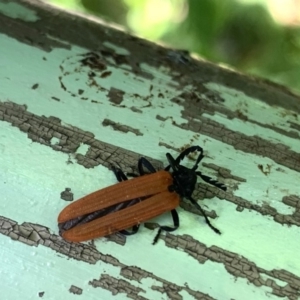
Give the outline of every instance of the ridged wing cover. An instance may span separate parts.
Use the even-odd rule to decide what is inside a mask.
[[[83,215],[91,213],[125,201],[142,197],[154,195],[168,190],[168,187],[172,184],[173,180],[171,174],[166,171],[162,170],[157,172],[141,176],[128,180],[124,181],[94,192],[72,203],[64,208],[60,213],[58,217],[58,223],[62,223]]]

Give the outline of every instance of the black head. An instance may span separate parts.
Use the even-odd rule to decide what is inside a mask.
[[[191,169],[188,168],[183,166],[172,157],[171,154],[167,153],[166,155],[170,166],[173,170],[172,175],[174,182],[170,189],[177,192],[180,196],[189,198],[192,194],[195,188],[195,187],[197,180],[197,175],[195,171],[195,166]],[[197,164],[196,167],[197,169]]]
[[[175,160],[169,153],[166,154],[169,164],[164,170],[169,171],[171,167],[172,171],[173,183],[169,188],[170,191],[174,191],[178,193],[182,197],[189,199],[193,205],[197,208],[204,217],[206,222],[210,228],[216,232],[216,233],[221,234],[221,232],[211,224],[205,212],[197,202],[197,201],[192,198],[192,194],[195,188],[197,180],[197,176],[201,177],[204,181],[222,190],[226,191],[226,186],[208,176],[203,174],[199,171],[197,171],[198,165],[204,156],[203,155],[203,149],[199,146],[191,146],[183,151]],[[180,161],[184,159],[187,155],[195,151],[199,152],[195,165],[190,169],[180,165]]]

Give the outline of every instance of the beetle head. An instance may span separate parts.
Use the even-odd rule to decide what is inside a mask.
[[[180,195],[183,197],[190,197],[194,191],[197,180],[197,175],[195,171],[195,166],[191,169],[188,168],[179,164],[169,153],[166,154],[167,158],[171,168],[174,170],[171,173],[174,181],[172,186],[169,188],[174,191],[175,191]]]

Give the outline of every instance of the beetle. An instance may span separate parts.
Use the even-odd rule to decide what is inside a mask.
[[[135,234],[138,230],[141,223],[153,218],[166,212],[170,211],[173,219],[173,227],[165,226],[159,226],[159,229],[154,239],[153,244],[157,242],[162,231],[170,232],[176,230],[179,226],[179,217],[175,207],[179,206],[180,198],[186,198],[198,209],[205,219],[208,226],[218,234],[222,233],[210,223],[210,221],[201,207],[192,196],[197,180],[198,176],[208,183],[224,191],[227,189],[225,185],[201,173],[198,169],[198,165],[203,158],[203,149],[199,146],[192,146],[184,150],[175,160],[169,152],[166,155],[169,165],[163,170],[156,171],[152,164],[144,157],[140,158],[138,162],[138,167],[139,175],[130,174],[135,177],[129,180],[119,167],[112,166],[113,173],[114,172],[119,183],[94,192],[72,203],[64,208],[59,214],[58,219],[60,233],[64,239],[74,242],[79,242],[109,235],[118,232],[128,235]],[[180,163],[186,156],[195,151],[200,152],[194,165],[191,169],[181,165]],[[132,231],[127,231],[128,228],[132,228]]]

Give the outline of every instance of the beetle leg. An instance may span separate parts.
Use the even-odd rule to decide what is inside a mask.
[[[133,226],[131,231],[125,230],[121,230],[120,233],[127,236],[130,235],[136,234],[138,231],[140,227],[139,223],[138,225]]]
[[[218,234],[221,234],[220,230],[213,226],[210,222],[204,211],[200,205],[191,197],[185,197],[188,199],[194,204],[201,213],[205,219],[205,220],[207,224],[212,230]]]
[[[160,236],[162,231],[170,232],[174,231],[179,228],[180,222],[179,217],[177,212],[174,208],[171,212],[173,220],[174,227],[164,226],[160,226],[158,231],[152,243],[154,245],[156,244]]]
[[[119,182],[129,179],[126,177],[128,176],[132,177],[136,177],[147,174],[154,173],[156,172],[156,169],[154,167],[146,158],[142,157],[141,157],[138,162],[138,170],[140,174],[132,173],[127,173],[127,176],[124,173],[120,168],[116,168],[116,167],[112,165],[112,167],[111,167]],[[149,171],[147,172],[145,172],[144,167]]]
[[[124,181],[129,179],[127,177],[121,169],[116,167],[113,165],[112,164],[111,168],[114,173],[116,177],[119,182]]]
[[[138,162],[138,168],[140,175],[144,175],[150,173],[155,173],[156,171],[154,167],[146,158],[142,157],[141,157]],[[144,172],[146,171],[142,168],[144,167],[150,172]]]
[[[156,169],[154,167],[146,158],[142,157],[141,157],[138,162],[138,170],[140,174],[138,175],[134,173],[127,173],[128,176],[132,177],[136,177],[141,176],[146,174],[155,173],[156,171]],[[145,167],[148,171],[145,171],[144,168]]]

